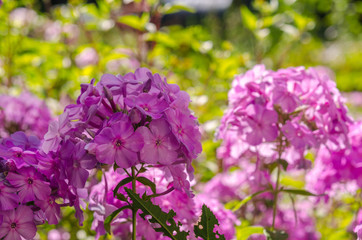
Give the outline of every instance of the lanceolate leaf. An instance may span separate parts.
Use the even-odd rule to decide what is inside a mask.
[[[153,193],[156,193],[156,187],[155,183],[148,179],[149,178],[141,177],[137,177],[136,180],[145,185],[150,187]]]
[[[132,177],[128,177],[124,179],[119,182],[113,191],[115,197],[117,195],[119,188],[126,184],[131,182],[132,181]]]
[[[129,188],[125,188],[126,192],[133,202],[133,207],[137,210],[139,209],[143,212],[139,215],[146,220],[146,216],[152,216],[148,221],[152,223],[157,223],[160,225],[154,228],[155,232],[160,232],[174,240],[185,240],[190,233],[180,230],[181,225],[178,221],[177,225],[173,218],[177,215],[172,209],[167,213],[162,211],[160,207],[154,204],[150,201],[145,201],[140,198],[139,195],[133,192]]]
[[[305,190],[299,189],[282,189],[283,192],[285,192],[296,195],[312,196],[322,196],[324,195],[320,195],[314,194]]]
[[[111,234],[111,230],[110,225],[113,219],[122,211],[126,209],[131,209],[131,206],[127,205],[125,206],[124,206],[116,210],[112,213],[105,219],[104,226],[105,230],[110,234]]]
[[[259,191],[253,194],[246,197],[237,204],[232,210],[233,211],[237,211],[239,209],[245,204],[253,198],[258,195],[269,191],[269,189],[264,190],[260,191]]]
[[[217,220],[215,216],[209,208],[204,204],[202,207],[202,210],[201,221],[197,223],[194,227],[194,232],[196,237],[200,237],[204,240],[225,240],[225,239],[224,235],[219,234],[218,231],[214,232],[215,225],[219,226],[218,220]]]

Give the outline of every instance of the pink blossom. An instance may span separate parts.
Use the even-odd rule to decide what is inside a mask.
[[[113,122],[111,126],[105,128],[95,137],[94,142],[88,145],[88,149],[94,149],[90,151],[95,153],[97,160],[103,163],[112,164],[115,162],[122,168],[126,168],[130,167],[134,165],[139,161],[137,156],[137,152],[141,150],[144,144],[142,135],[139,133],[134,131],[129,118],[124,116],[121,120]]]
[[[6,178],[12,186],[14,186],[19,192],[19,197],[20,202],[24,203],[38,199],[41,200],[45,200],[50,194],[51,190],[48,183],[44,181],[42,176],[31,167],[25,167],[18,170],[18,174],[9,172]]]
[[[145,144],[141,151],[141,161],[148,163],[155,164],[158,162],[162,164],[167,165],[171,164],[177,160],[178,156],[177,149],[179,148],[179,144],[177,140],[171,131],[170,127],[166,120],[162,119],[158,119],[151,122],[149,126],[149,129],[145,127],[142,127],[137,130],[144,137]]]
[[[17,189],[6,185],[4,181],[1,181],[0,184],[0,210],[11,210],[17,207],[19,202],[19,198],[17,194]]]
[[[20,206],[15,210],[11,210],[4,212],[3,218],[3,222],[0,227],[0,238],[6,237],[3,240],[21,240],[22,238],[29,239],[33,239],[36,234],[36,227],[34,223],[32,210],[26,206]]]

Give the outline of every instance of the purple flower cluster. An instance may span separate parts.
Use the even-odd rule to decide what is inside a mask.
[[[60,208],[62,206],[55,201],[60,199],[64,205],[71,205],[70,192],[66,181],[59,181],[59,174],[61,170],[54,170],[57,168],[44,153],[39,150],[40,142],[38,138],[34,136],[27,137],[24,132],[16,132],[9,137],[0,140],[0,220],[2,219],[0,227],[0,237],[8,240],[19,239],[33,239],[36,233],[36,225],[42,224],[46,221],[50,224],[58,224],[60,217]]]
[[[0,95],[0,137],[7,137],[11,134],[18,131],[22,131],[29,135],[35,135],[41,139],[47,131],[49,123],[52,119],[52,116],[50,112],[45,103],[29,93],[26,92],[17,97],[4,95]]]
[[[290,205],[288,208],[280,209],[276,215],[275,226],[278,230],[284,230],[288,235],[288,239],[299,240],[316,240],[320,239],[320,234],[316,231],[315,222],[308,210],[311,210],[311,204],[307,203],[297,205],[295,211]],[[255,216],[255,219],[257,219],[254,224],[258,225],[267,226],[271,227],[273,219],[273,213],[272,209],[266,209],[260,208],[258,213],[262,213],[262,216]],[[252,235],[251,240],[267,240],[266,236],[262,235]]]
[[[188,197],[187,193],[172,188],[172,179],[167,179],[167,174],[159,168],[153,168],[139,175],[147,178],[154,182],[157,187],[157,193],[162,193],[167,192],[167,195],[162,195],[152,199],[152,202],[160,207],[164,211],[174,210],[177,215],[175,219],[183,223],[185,230],[191,230],[187,227],[192,227],[192,223],[196,222],[197,218],[195,214],[195,205],[193,199]],[[120,170],[114,171],[110,170],[104,174],[101,182],[91,187],[89,198],[90,203],[89,208],[94,214],[94,220],[91,229],[96,231],[96,239],[105,234],[104,223],[105,218],[117,209],[128,204],[114,197],[113,191],[118,183],[127,177],[126,173]],[[128,220],[132,217],[132,211],[129,209],[124,210],[112,221],[111,228],[114,235],[122,239],[128,239],[131,235],[131,227],[132,223]],[[157,239],[169,239],[161,234],[154,231],[151,224],[147,221],[143,220],[140,216],[137,216],[137,234],[138,238]],[[151,189],[137,182],[137,193],[141,195],[145,194],[152,195]],[[119,188],[118,194],[128,195],[123,188]],[[131,183],[124,185],[131,189]]]
[[[347,182],[356,184],[360,188],[362,188],[362,122],[356,122],[350,126],[350,131],[348,135],[350,144],[348,147],[336,150],[330,149],[326,147],[322,147],[316,156],[314,168],[307,174],[307,187],[318,193],[328,193],[332,191],[334,186],[339,183],[347,183]]]
[[[103,164],[113,164],[117,167],[127,169],[141,164],[145,166],[152,165],[163,169],[166,175],[173,179],[172,183],[173,187],[191,196],[190,185],[192,178],[193,168],[191,162],[202,150],[200,141],[201,137],[196,120],[188,108],[190,100],[188,94],[180,90],[177,85],[169,84],[158,74],[153,74],[147,69],[141,68],[132,73],[115,76],[108,74],[103,75],[100,81],[95,86],[93,79],[90,84],[81,84],[81,92],[76,104],[68,105],[58,120],[50,123],[49,130],[45,136],[42,148],[44,152],[58,158],[61,165],[62,172],[58,177],[62,179],[69,179],[69,186],[81,190],[85,185],[90,170]]]
[[[321,144],[333,149],[339,149],[348,145],[348,124],[352,121],[347,115],[347,110],[343,103],[343,99],[333,82],[328,75],[316,68],[305,69],[304,67],[289,68],[276,71],[266,70],[263,65],[257,65],[251,70],[235,78],[229,93],[229,106],[223,118],[217,138],[224,140],[218,152],[218,156],[225,160],[225,167],[239,164],[240,159],[250,159],[250,154],[258,154],[267,164],[274,161],[278,158],[277,151],[283,152],[282,158],[287,160],[291,168],[305,168],[310,165],[304,158],[305,150],[313,148],[318,149]]]
[[[169,192],[172,187],[172,179],[168,179],[164,171],[158,168],[155,168],[139,175],[152,180],[156,184],[158,193],[170,192],[166,195],[162,195],[152,199],[153,203],[161,207],[162,210],[166,212],[172,210],[176,212],[175,220],[182,223],[182,229],[186,231],[190,231],[190,239],[196,239],[192,234],[194,226],[201,215],[201,208],[204,203],[214,212],[222,227],[221,231],[225,234],[226,239],[232,239],[235,235],[235,230],[234,225],[239,223],[235,216],[230,210],[226,210],[220,202],[215,199],[211,199],[205,194],[198,194],[193,198],[189,198],[187,194],[176,189]],[[101,182],[91,188],[90,193],[90,210],[94,212],[94,219],[91,230],[95,230],[97,239],[106,233],[104,227],[105,218],[111,214],[115,210],[126,205],[127,203],[114,198],[113,190],[119,182],[128,176],[122,171],[109,171],[104,174]],[[131,222],[128,220],[132,217],[132,212],[129,208],[119,214],[112,222],[111,226],[112,232],[115,236],[125,240],[131,236]],[[161,234],[154,231],[150,223],[137,216],[137,238],[156,239],[169,239]],[[152,191],[147,187],[137,182],[137,191],[141,196],[145,193],[152,196]],[[124,189],[120,188],[118,194],[128,195]],[[125,186],[131,188],[131,182]]]

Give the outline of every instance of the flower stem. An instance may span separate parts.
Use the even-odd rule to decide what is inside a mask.
[[[277,168],[277,175],[276,186],[274,190],[274,196],[273,209],[273,213],[272,230],[276,229],[275,228],[275,221],[277,209],[277,205],[279,189],[279,183],[281,170],[280,166],[281,164],[280,159],[281,161],[281,157],[283,150],[283,139],[281,134],[279,137],[278,151]]]
[[[277,204],[279,188],[279,181],[281,168],[280,170],[279,158],[278,160],[277,173],[277,177],[276,186],[274,190],[274,195],[273,212],[273,218],[272,227],[273,231],[275,227],[275,221],[277,209]]]
[[[136,215],[137,211],[133,206],[132,211],[132,240],[136,240]],[[136,192],[136,180],[135,167],[130,168],[132,169],[132,190],[135,194]]]

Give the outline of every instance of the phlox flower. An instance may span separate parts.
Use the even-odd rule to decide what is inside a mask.
[[[88,150],[95,153],[97,160],[102,163],[111,164],[115,162],[118,166],[122,168],[126,168],[130,167],[134,165],[139,162],[137,154],[142,148],[144,144],[142,136],[139,132],[134,132],[133,127],[130,120],[127,116],[123,116],[120,120],[112,122],[110,127],[105,128],[95,137],[94,142],[88,145]]]
[[[25,167],[18,170],[18,175],[17,173],[9,172],[6,178],[12,186],[14,186],[19,192],[19,198],[20,202],[24,203],[38,199],[41,200],[45,200],[50,194],[51,190],[48,183],[44,181],[40,173],[36,172],[34,168],[30,167]]]
[[[4,212],[3,217],[3,221],[0,227],[0,238],[4,238],[4,240],[12,240],[33,239],[36,234],[36,228],[35,224],[33,220],[33,211],[29,207],[20,205],[17,209],[11,210]]]
[[[12,187],[7,186],[4,181],[0,181],[0,210],[11,210],[17,207],[19,202],[19,198],[16,192],[17,192],[17,189]]]
[[[170,164],[177,160],[178,156],[177,148],[179,148],[179,144],[176,138],[172,133],[169,125],[165,119],[158,119],[152,121],[149,125],[149,129],[146,127],[142,127],[137,130],[144,138],[144,146],[141,151],[140,154],[142,162],[154,164],[159,163],[166,165]]]

